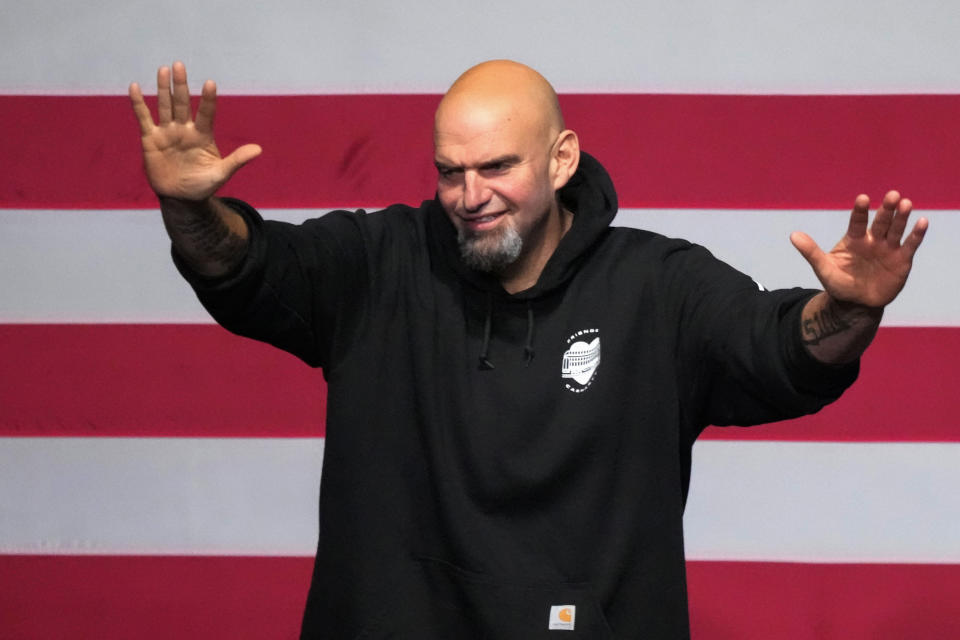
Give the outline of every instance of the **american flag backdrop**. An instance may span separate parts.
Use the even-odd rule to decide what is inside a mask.
[[[170,262],[168,241],[140,167],[139,133],[124,93],[133,79],[152,94],[157,66],[184,59],[195,94],[208,76],[221,87],[216,136],[222,152],[256,141],[265,153],[237,175],[224,191],[257,205],[267,217],[297,221],[332,209],[419,202],[433,195],[431,116],[440,94],[461,71],[483,59],[509,57],[536,67],[559,89],[568,125],[612,174],[622,205],[617,222],[697,241],[768,287],[818,286],[812,272],[787,239],[791,230],[807,230],[825,249],[841,237],[855,195],[899,188],[932,223],[906,288],[889,309],[857,382],[840,401],[812,417],[751,429],[709,429],[695,447],[691,491],[685,519],[692,633],[697,640],[756,638],[960,638],[960,337],[960,44],[960,9],[949,2],[813,0],[803,3],[715,2],[311,2],[39,1],[5,5],[0,23],[0,365],[0,638],[293,638],[297,634],[314,552],[325,411],[324,378],[292,357],[214,326]]]

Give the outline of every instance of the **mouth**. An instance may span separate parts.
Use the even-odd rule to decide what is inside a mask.
[[[505,214],[501,213],[478,216],[468,217],[459,216],[466,230],[477,232],[486,230],[495,227],[498,221]]]

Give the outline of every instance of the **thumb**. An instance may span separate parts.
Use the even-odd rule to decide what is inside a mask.
[[[825,257],[824,253],[813,239],[805,233],[798,231],[794,231],[790,236],[790,240],[793,245],[813,268],[815,272],[819,273],[819,268]]]
[[[224,165],[224,169],[227,179],[231,176],[245,164],[259,156],[262,152],[262,148],[256,144],[247,144],[238,148],[223,159]]]

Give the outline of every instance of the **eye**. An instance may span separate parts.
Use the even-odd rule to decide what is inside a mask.
[[[501,174],[507,171],[511,167],[510,163],[506,162],[493,162],[495,163],[486,164],[481,167],[481,171],[487,174]]]
[[[456,177],[457,175],[462,174],[462,170],[457,168],[451,167],[441,166],[437,166],[438,175],[441,179],[446,180],[450,180]]]

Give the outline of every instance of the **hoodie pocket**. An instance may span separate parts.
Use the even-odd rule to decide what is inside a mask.
[[[435,558],[419,557],[411,569],[411,580],[400,580],[407,585],[395,593],[390,603],[358,638],[369,640],[404,640],[442,638],[497,640],[537,640],[610,639],[614,636],[588,583],[518,583],[467,570]]]

